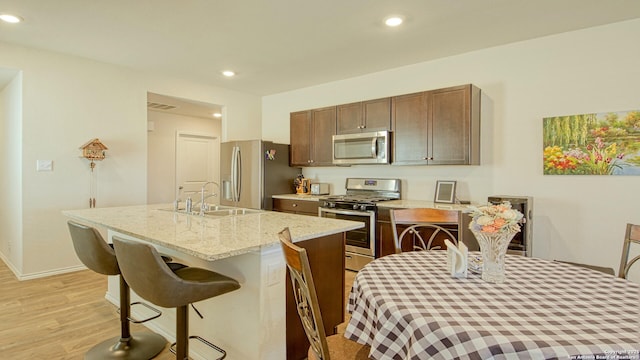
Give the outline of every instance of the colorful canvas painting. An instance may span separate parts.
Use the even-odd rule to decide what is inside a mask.
[[[543,166],[545,175],[640,175],[640,110],[629,111],[549,117],[543,119]]]

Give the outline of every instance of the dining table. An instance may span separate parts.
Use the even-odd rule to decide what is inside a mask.
[[[390,255],[376,259],[367,265],[356,274],[348,299],[347,308],[350,316],[344,336],[359,343],[371,346],[369,358],[377,360],[438,359],[639,359],[640,343],[640,284],[586,268],[538,258],[507,254],[505,261],[506,279],[502,284],[483,281],[479,273],[469,271],[466,277],[453,277],[447,267],[447,251],[416,251]],[[478,258],[479,254],[472,251],[469,258]]]

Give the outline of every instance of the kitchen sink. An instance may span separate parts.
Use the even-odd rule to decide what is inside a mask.
[[[206,216],[223,216],[240,215],[253,214],[261,212],[261,210],[250,209],[242,208],[228,208],[230,209],[225,209],[211,210],[205,211],[204,214]]]
[[[262,210],[251,209],[217,205],[210,205],[208,210],[204,211],[204,216],[217,217],[233,216],[240,215],[253,214],[262,212]],[[182,213],[186,213],[186,208],[179,208],[177,211],[172,208],[164,208],[158,210],[175,212]],[[190,215],[200,215],[200,210],[196,209],[191,211]]]

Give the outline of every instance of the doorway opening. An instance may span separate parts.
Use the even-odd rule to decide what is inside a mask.
[[[213,117],[214,113],[222,114],[222,105],[210,104],[148,92],[147,97],[147,158],[147,204],[171,203],[180,195],[179,187],[184,187],[184,181],[188,182],[190,190],[207,181],[214,181],[219,183],[220,154],[220,141],[222,133],[222,117]],[[212,198],[212,203],[217,198]]]

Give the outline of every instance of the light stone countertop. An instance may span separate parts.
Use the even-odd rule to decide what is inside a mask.
[[[377,206],[381,208],[431,208],[440,209],[463,210],[467,208],[470,204],[451,204],[437,203],[427,200],[410,200],[403,199],[399,200],[382,201],[377,203]],[[320,195],[298,194],[281,194],[279,195],[273,195],[272,198],[295,200],[314,201],[319,201],[320,198],[326,197],[332,195]]]
[[[272,195],[272,198],[283,199],[295,200],[314,201],[318,202],[320,198],[330,196],[328,195],[320,195],[300,194],[281,194],[277,195]]]
[[[358,222],[266,211],[252,214],[218,217],[212,217],[182,214],[160,209],[171,209],[171,204],[161,204],[75,210],[63,211],[63,214],[72,219],[85,223],[102,226],[115,231],[209,261],[222,259],[254,251],[266,246],[271,246],[279,242],[277,233],[286,227],[290,229],[294,241],[300,241],[347,231],[363,227],[362,223]]]
[[[384,201],[377,203],[377,206],[381,208],[433,208],[437,209],[458,210],[464,210],[470,205],[466,204],[450,204],[434,203],[433,201],[421,200],[392,200],[390,201]]]

